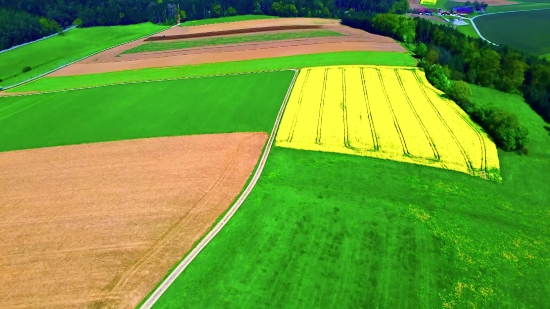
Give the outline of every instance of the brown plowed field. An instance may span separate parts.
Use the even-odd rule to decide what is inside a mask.
[[[236,198],[254,169],[267,138],[266,133],[235,133],[146,139],[56,147],[0,153],[0,246],[0,297],[3,308],[134,308],[206,231]]]
[[[237,61],[253,59],[270,58],[304,54],[309,54],[331,52],[354,51],[370,51],[374,50],[403,52],[404,50],[400,45],[393,43],[365,42],[345,42],[343,43],[327,43],[304,45],[286,46],[262,49],[259,48],[236,51],[221,51],[205,53],[193,53],[167,57],[127,61],[85,64],[75,64],[48,75],[51,77],[57,76],[80,75],[147,68],[176,66],[209,63]]]
[[[146,68],[163,67],[257,59],[305,54],[346,51],[386,51],[407,52],[404,48],[393,40],[387,37],[372,34],[345,26],[340,25],[337,20],[331,20],[308,18],[283,18],[279,19],[256,20],[219,24],[188,27],[175,27],[167,30],[157,35],[173,38],[185,35],[209,35],[214,32],[226,31],[221,36],[235,35],[233,31],[242,32],[246,30],[269,27],[305,26],[313,26],[342,33],[344,37],[326,37],[236,44],[191,48],[175,50],[119,55],[124,51],[145,43],[145,39],[117,47],[84,60],[48,75],[48,77],[61,76],[79,75]],[[272,32],[285,32],[297,30],[276,30]],[[247,32],[239,35],[246,35],[251,33]]]
[[[215,31],[209,32],[193,33],[174,35],[162,35],[154,36],[144,39],[145,42],[152,41],[165,41],[186,39],[195,38],[202,38],[219,36],[228,35],[232,35],[254,33],[271,32],[293,30],[311,30],[322,29],[321,25],[288,25],[286,26],[276,26],[264,27],[246,28],[227,30]]]

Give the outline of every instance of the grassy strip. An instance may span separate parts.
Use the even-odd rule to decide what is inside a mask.
[[[121,54],[128,54],[146,52],[161,51],[208,46],[243,43],[282,40],[306,38],[324,37],[333,36],[343,36],[343,34],[334,31],[326,30],[316,30],[312,31],[286,32],[253,35],[237,36],[221,37],[208,39],[190,40],[172,42],[164,43],[152,42],[141,45],[125,51]]]
[[[158,82],[154,83],[120,85],[75,91],[16,97],[0,97],[0,151],[5,151],[74,144],[153,137],[215,133],[244,132],[269,132],[272,126],[293,75],[293,71],[277,72]]]
[[[415,66],[415,60],[408,53],[390,52],[341,52],[337,53],[323,53],[241,61],[182,66],[176,67],[154,68],[75,76],[69,76],[45,78],[8,90],[8,92],[15,92],[38,91],[42,92],[53,91],[84,87],[91,87],[107,85],[117,83],[134,82],[203,76],[223,74],[241,73],[268,70],[275,70],[316,66],[354,64],[409,66]]]
[[[470,23],[468,25],[458,26],[456,28],[458,31],[464,34],[473,38],[479,38],[479,37],[477,33],[471,24],[472,23],[468,21],[466,21]],[[476,20],[477,22],[477,19]]]
[[[519,97],[473,86],[474,103],[481,105],[496,102],[503,108],[515,111],[524,123],[529,124],[533,139],[529,156],[500,152],[504,182],[498,184],[458,173],[438,169],[369,158],[277,148],[273,149],[262,176],[252,193],[230,222],[193,262],[160,299],[155,308],[297,308],[317,308],[321,303],[323,308],[464,308],[545,307],[550,301],[550,286],[545,284],[550,273],[550,209],[548,205],[550,193],[544,185],[550,163],[550,136],[544,128],[544,123]]]
[[[252,20],[271,19],[280,18],[276,16],[258,15],[238,15],[240,16],[223,17],[215,18],[211,18],[199,20],[187,21],[179,25],[183,27],[190,26],[197,26],[202,25],[234,22]]]
[[[149,23],[127,26],[95,27],[70,30],[64,34],[18,48],[8,52],[0,54],[0,79],[4,80],[0,84],[3,87],[10,86],[47,72],[86,56],[107,48],[151,34],[168,28],[169,27],[156,25]],[[27,66],[32,67],[31,71],[22,74],[22,69]]]

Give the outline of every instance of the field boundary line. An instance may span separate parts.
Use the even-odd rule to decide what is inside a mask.
[[[384,96],[385,98],[394,122],[394,127],[395,127],[400,139],[400,141],[402,145],[403,151],[405,155],[410,156],[403,134],[400,127],[394,111],[391,103],[388,96],[384,83],[383,78],[379,69],[376,69]]]
[[[375,127],[371,110],[370,105],[370,100],[368,96],[368,93],[364,75],[364,68],[361,68],[360,70],[362,85],[363,94],[365,99],[367,113],[370,126],[371,130],[371,133],[373,141],[373,151],[378,151],[379,149],[378,138]]]
[[[324,102],[326,93],[326,88],[328,72],[328,69],[324,69],[324,77],[323,84],[321,92],[321,97],[319,110],[318,117],[317,129],[316,144],[321,144],[322,117],[323,117]]]
[[[451,136],[453,140],[458,147],[462,155],[471,174],[474,174],[474,170],[472,164],[468,155],[464,148],[460,143],[458,139],[451,128],[446,121],[427,94],[425,88],[424,90],[424,85],[421,84],[418,76],[415,70],[416,83],[420,89],[426,99],[429,103],[432,108],[435,112],[440,120]]]
[[[440,160],[440,155],[432,138],[424,124],[422,120],[411,101],[409,96],[403,84],[403,82],[399,73],[397,69],[395,69],[394,71],[397,80],[411,110],[412,110],[413,114],[420,125],[432,149],[435,159]]]
[[[304,90],[307,84],[311,70],[312,69],[306,69],[305,72],[304,80],[301,88],[297,104],[298,104],[297,109],[293,117],[289,134],[287,137],[287,142],[290,142],[289,143],[293,140],[295,128],[297,124],[297,121],[301,107],[302,103]],[[302,73],[300,70],[300,74]]]
[[[267,160],[269,153],[274,142],[275,138],[283,113],[285,109],[291,92],[300,70],[295,70],[294,76],[290,84],[276,119],[272,130],[257,168],[251,180],[246,188],[242,193],[223,218],[216,225],[178,265],[164,280],[154,291],[141,306],[140,309],[150,309],[162,295],[187,267],[194,259],[225,225],[231,218],[248,196],[256,184],[262,172]]]
[[[46,94],[72,91],[90,89],[97,88],[120,85],[133,84],[147,83],[169,81],[202,78],[207,78],[229,76],[233,76],[251,74],[265,73],[274,72],[289,71],[293,71],[298,70],[293,68],[288,68],[284,69],[268,70],[256,71],[240,72],[236,73],[218,74],[208,75],[192,76],[171,78],[159,79],[155,79],[139,81],[131,81],[114,83],[99,85],[81,87],[64,89],[48,91],[32,93],[25,93],[10,95],[12,94],[4,95],[0,95],[1,98],[2,96],[9,97],[13,97],[26,96]]]
[[[171,27],[136,39],[119,44],[113,46],[91,54],[66,64],[44,73],[14,85],[3,87],[1,91],[17,87],[30,82],[57,71],[75,63],[86,59],[108,50],[136,41],[147,38],[148,37],[163,32],[176,26]]]

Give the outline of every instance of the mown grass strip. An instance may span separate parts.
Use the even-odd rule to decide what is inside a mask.
[[[350,52],[326,53],[289,56],[283,57],[219,63],[215,63],[174,67],[151,68],[85,75],[42,78],[33,82],[9,90],[6,92],[23,92],[34,91],[45,92],[87,87],[95,87],[119,83],[169,79],[251,72],[320,66],[352,64],[402,66],[415,66],[415,60],[408,53],[356,51]]]
[[[308,38],[335,36],[343,36],[343,34],[334,31],[324,30],[315,30],[313,31],[305,31],[291,32],[273,33],[253,35],[235,36],[213,38],[207,39],[189,40],[170,42],[154,42],[146,43],[125,51],[120,54],[129,54],[147,52],[163,51],[190,48],[209,46],[232,44],[271,41]]]
[[[243,21],[252,20],[271,19],[280,18],[276,16],[258,15],[241,15],[239,16],[223,17],[215,18],[211,18],[199,20],[187,21],[179,25],[183,27],[190,26],[195,26],[211,24],[225,23]]]
[[[152,137],[235,132],[270,132],[288,87],[294,75],[293,71],[276,72],[158,82],[152,83],[120,85],[83,90],[16,97],[0,97],[0,107],[6,105],[10,108],[0,110],[0,151],[5,151],[96,142]]]

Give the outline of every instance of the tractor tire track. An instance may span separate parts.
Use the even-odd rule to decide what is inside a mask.
[[[480,143],[481,153],[482,156],[481,161],[480,171],[482,171],[486,172],[486,147],[484,138],[481,135],[478,129],[472,124],[471,119],[458,111],[457,108],[456,104],[454,102],[451,104],[444,100],[447,105],[461,118],[465,121],[468,125],[476,134]],[[424,85],[425,85],[422,79],[419,77],[417,72],[415,70],[415,74],[417,74],[417,79]]]
[[[287,138],[287,142],[289,142],[289,143],[293,140],[295,129],[297,122],[303,98],[304,92],[304,88],[305,90],[308,81],[311,70],[312,69],[306,69],[305,72],[304,81],[300,90],[299,98],[297,103],[298,105],[297,109],[294,115],[293,114],[293,118],[289,135]]]
[[[322,125],[322,121],[324,105],[325,96],[327,80],[328,73],[328,69],[324,69],[324,77],[322,89],[321,94],[320,106],[318,118],[317,129],[316,144],[322,145],[321,144],[321,137],[322,131],[321,133]]]
[[[379,69],[376,69],[385,98],[390,111],[391,112],[395,127],[399,136],[402,146],[404,155],[411,157],[411,155],[408,150],[404,137],[398,122],[394,111],[388,96],[384,83],[383,78]]]
[[[458,147],[467,166],[470,173],[473,174],[473,169],[472,164],[469,157],[467,153],[452,130],[438,110],[433,102],[429,97],[426,92],[423,85],[421,83],[415,70],[415,75],[417,84],[426,99],[429,103],[432,108],[451,136],[453,140]]]
[[[439,161],[441,159],[438,151],[437,150],[436,146],[432,138],[420,117],[411,101],[409,96],[404,86],[400,75],[397,69],[395,69],[394,72],[400,86],[409,106],[411,109],[416,119],[420,125],[430,145],[435,159]]]
[[[379,149],[378,136],[377,136],[371,111],[367,88],[364,75],[364,68],[361,68],[360,72],[364,96],[366,105],[366,109],[370,126],[371,130],[371,133],[373,141],[373,151],[378,151]]]
[[[342,105],[343,113],[344,137],[344,144],[346,148],[354,150],[355,148],[352,147],[349,142],[349,130],[347,116],[346,95],[346,87],[345,74],[345,70],[346,69],[342,68]]]

